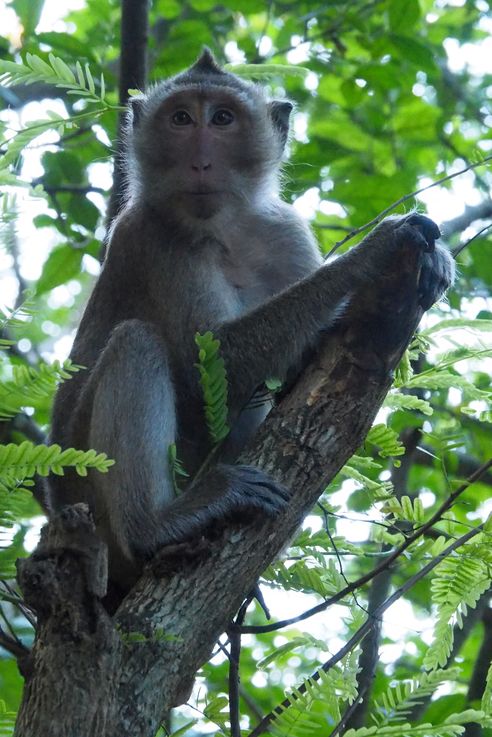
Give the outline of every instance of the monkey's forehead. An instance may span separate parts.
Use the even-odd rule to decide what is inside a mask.
[[[226,80],[212,80],[207,79],[206,81],[197,81],[185,83],[180,80],[175,81],[171,80],[160,83],[148,91],[146,95],[148,108],[152,108],[159,107],[166,100],[182,93],[190,93],[200,97],[221,93],[226,96],[241,103],[246,107],[250,107],[266,99],[265,91],[261,87],[251,84],[246,87],[239,87],[234,84],[228,84]]]

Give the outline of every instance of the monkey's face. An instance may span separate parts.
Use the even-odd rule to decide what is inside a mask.
[[[209,85],[190,85],[171,94],[142,114],[134,129],[133,142],[135,157],[139,167],[140,187],[145,190],[145,198],[158,208],[172,209],[173,213],[195,219],[208,219],[225,209],[237,210],[239,203],[260,199],[275,181],[284,145],[277,128],[271,107],[259,94],[253,99],[228,87]]]

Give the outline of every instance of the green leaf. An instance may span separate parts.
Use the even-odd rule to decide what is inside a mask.
[[[66,245],[62,245],[53,249],[44,265],[42,273],[37,285],[36,292],[38,296],[71,279],[80,275],[82,258],[84,254],[82,251]]]
[[[11,5],[19,17],[23,27],[25,36],[28,37],[33,36],[36,28],[39,22],[44,5],[44,0],[12,0]]]
[[[413,28],[420,16],[420,8],[418,0],[404,0],[404,3],[400,0],[391,0],[388,11],[389,17],[390,30],[395,33],[408,34],[413,32]]]
[[[270,64],[225,64],[224,69],[242,77],[254,79],[255,78],[271,78],[277,76],[305,78],[309,75],[310,71],[308,68],[292,65]]]
[[[380,447],[379,454],[382,457],[397,456],[404,455],[405,449],[403,445],[400,441],[396,432],[392,429],[381,423],[372,427],[367,436],[366,441]]]
[[[212,332],[208,331],[204,334],[196,333],[195,342],[199,349],[198,354],[199,361],[196,365],[200,375],[200,383],[203,394],[205,415],[208,429],[212,442],[216,444],[222,441],[229,434],[229,428],[227,424],[228,410],[227,401],[228,385],[224,361],[220,354],[220,341],[215,339]]]

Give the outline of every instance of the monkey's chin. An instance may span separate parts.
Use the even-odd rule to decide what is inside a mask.
[[[184,211],[189,216],[201,220],[206,220],[211,218],[221,210],[224,204],[224,193],[220,192],[201,192],[199,193],[187,193],[182,196],[180,203]]]

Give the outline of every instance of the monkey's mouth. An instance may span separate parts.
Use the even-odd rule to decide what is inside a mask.
[[[189,191],[184,194],[200,197],[205,197],[213,195],[217,195],[221,192],[217,190],[196,190],[194,191]]]

